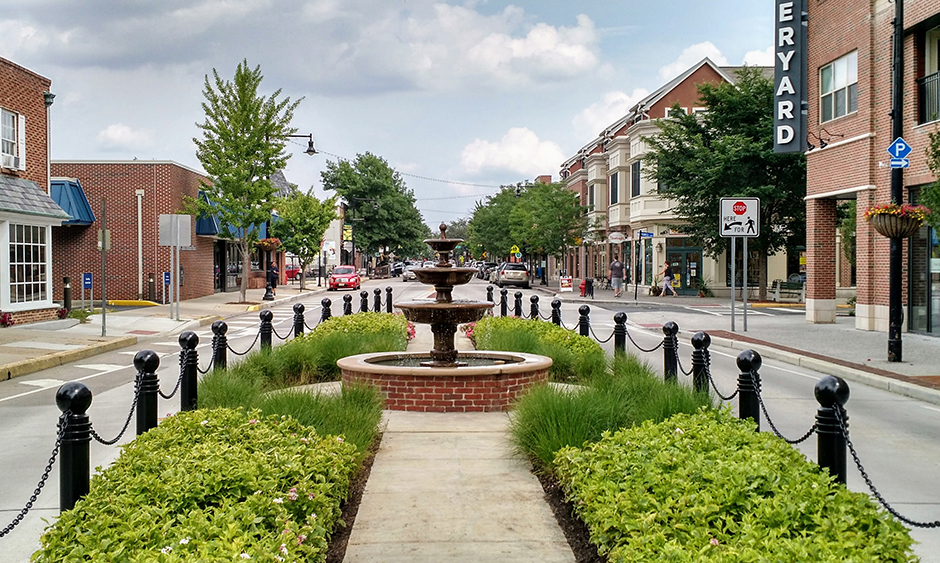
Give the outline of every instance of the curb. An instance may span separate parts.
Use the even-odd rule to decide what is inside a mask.
[[[5,380],[32,373],[122,348],[135,345],[139,342],[138,337],[128,336],[122,336],[108,341],[90,345],[78,349],[62,351],[29,359],[18,361],[0,366],[0,375],[6,372]]]

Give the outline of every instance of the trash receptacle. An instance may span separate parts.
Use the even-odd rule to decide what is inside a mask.
[[[587,278],[585,281],[585,288],[584,295],[593,298],[594,294],[593,286],[594,280],[591,278]]]

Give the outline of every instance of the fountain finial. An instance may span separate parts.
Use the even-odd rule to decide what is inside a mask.
[[[442,239],[446,239],[446,233],[447,227],[443,220],[439,227],[441,233],[440,238]]]

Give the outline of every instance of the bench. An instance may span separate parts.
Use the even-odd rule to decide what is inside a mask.
[[[805,302],[805,284],[802,282],[791,282],[778,279],[773,281],[771,292],[773,295],[773,301],[780,302],[782,298],[797,298],[801,302]]]

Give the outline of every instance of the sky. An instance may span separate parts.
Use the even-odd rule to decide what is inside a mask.
[[[201,171],[192,139],[200,135],[204,81],[214,70],[230,81],[240,61],[262,68],[261,94],[281,89],[281,97],[303,98],[292,120],[298,134],[312,134],[320,154],[307,157],[305,139],[291,139],[286,178],[320,198],[332,196],[321,188],[320,174],[327,162],[371,151],[399,171],[429,226],[470,216],[475,203],[502,186],[549,174],[557,181],[560,165],[647,94],[707,56],[720,65],[770,65],[773,61],[773,0],[566,0],[497,1],[367,0],[0,0],[0,55],[52,80],[52,160],[171,160]]]

